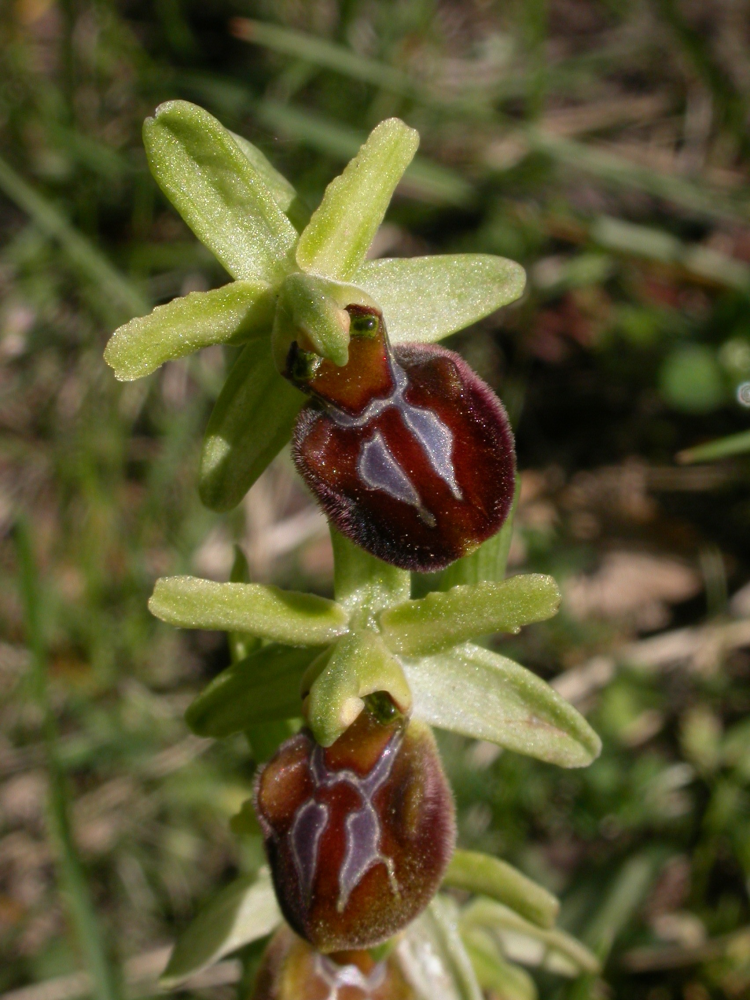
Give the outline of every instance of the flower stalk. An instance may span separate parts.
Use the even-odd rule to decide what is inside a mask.
[[[232,510],[290,438],[296,465],[330,520],[335,567],[333,600],[251,582],[241,552],[226,584],[183,576],[158,579],[149,606],[154,615],[177,627],[227,630],[233,662],[191,703],[185,720],[198,735],[221,738],[244,732],[258,764],[253,800],[271,869],[240,879],[217,896],[178,942],[163,981],[170,987],[232,952],[275,931],[258,975],[255,1000],[331,995],[346,984],[363,999],[479,997],[482,986],[503,983],[509,996],[529,996],[527,975],[506,959],[499,929],[506,924],[565,953],[575,968],[591,970],[594,957],[554,928],[558,905],[551,895],[502,861],[455,850],[453,802],[431,731],[431,724],[566,767],[586,766],[601,748],[587,722],[534,673],[472,641],[500,632],[511,633],[556,614],[561,596],[553,579],[536,574],[505,577],[515,489],[514,443],[502,404],[460,358],[435,343],[519,297],[524,271],[514,262],[481,254],[366,261],[367,251],[419,142],[417,133],[396,118],[380,123],[311,215],[259,150],[195,105],[175,100],[159,107],[143,131],[153,176],[185,220],[235,280],[221,288],[175,300],[117,329],[104,354],[119,380],[148,376],[166,361],[216,343],[243,346],[208,421],[199,477],[200,498],[214,511]],[[412,600],[412,571],[434,571],[427,596]],[[463,909],[437,889],[444,883],[474,897]],[[232,825],[240,834],[251,822],[247,803]],[[438,966],[424,962],[425,947],[439,957]]]

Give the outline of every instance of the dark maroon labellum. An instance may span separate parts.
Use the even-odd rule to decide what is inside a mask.
[[[352,952],[328,957],[316,951],[306,942],[297,937],[284,926],[275,935],[265,952],[257,977],[253,1000],[414,1000],[414,992],[406,981],[394,956],[376,962],[367,951]]]
[[[431,731],[422,723],[406,721],[400,714],[385,722],[368,707],[333,745],[323,749],[306,730],[287,740],[259,773],[256,783],[255,802],[279,903],[285,918],[295,931],[323,953],[368,948],[389,938],[418,915],[437,891],[455,844],[454,805]]]
[[[426,572],[440,569],[469,552],[500,529],[511,508],[515,485],[515,458],[513,438],[503,406],[491,390],[457,354],[435,345],[403,345],[391,349],[382,317],[376,311],[350,305],[351,329],[348,364],[340,367],[292,344],[284,374],[314,398],[298,416],[293,441],[294,463],[330,519],[342,533],[374,555],[404,569]]]

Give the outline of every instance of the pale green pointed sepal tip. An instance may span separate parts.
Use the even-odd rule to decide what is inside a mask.
[[[391,118],[380,123],[372,132],[357,154],[340,175],[330,183],[321,202],[300,237],[296,250],[296,262],[302,270],[338,280],[350,280],[364,260],[367,251],[388,207],[393,192],[415,154],[419,143],[419,134],[399,119]]]

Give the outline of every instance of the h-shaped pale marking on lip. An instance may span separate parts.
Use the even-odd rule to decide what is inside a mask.
[[[343,912],[353,891],[370,868],[381,862],[386,866],[392,891],[398,896],[399,892],[392,859],[380,852],[381,824],[371,799],[389,777],[402,740],[402,733],[398,732],[393,734],[370,773],[364,779],[351,770],[326,771],[323,757],[324,749],[316,744],[311,757],[310,768],[316,790],[343,782],[350,785],[360,796],[361,806],[348,814],[345,821],[346,837],[345,855],[339,874],[339,895],[336,911]],[[295,864],[306,900],[310,899],[317,869],[319,842],[329,822],[329,807],[316,801],[313,794],[300,808],[289,833]]]
[[[405,425],[419,444],[433,470],[448,486],[456,500],[462,501],[463,495],[456,479],[452,458],[453,433],[432,410],[411,405],[403,396],[408,386],[408,375],[389,352],[389,366],[394,379],[394,388],[389,396],[371,401],[357,418],[343,413],[331,404],[326,404],[326,410],[333,421],[343,427],[364,427],[388,408],[396,407]],[[361,445],[357,461],[357,472],[368,487],[383,491],[394,498],[417,508],[420,518],[430,527],[435,527],[436,519],[425,507],[416,488],[391,451],[379,430]]]
[[[339,966],[326,956],[316,953],[315,958],[315,971],[324,984],[329,987],[329,993],[326,1000],[338,1000],[340,989],[348,987],[358,988],[368,997],[383,984],[386,973],[385,962],[379,962],[367,976],[355,965],[351,964]]]

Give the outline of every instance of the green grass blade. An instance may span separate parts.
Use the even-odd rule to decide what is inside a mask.
[[[681,451],[677,456],[677,460],[682,464],[687,464],[712,461],[750,452],[750,430],[727,436],[705,444]]]
[[[296,58],[374,86],[407,96],[414,96],[423,92],[423,88],[406,73],[379,61],[360,55],[343,46],[315,36],[270,23],[244,18],[236,18],[231,23],[231,29],[234,36],[246,42],[259,45],[276,52]]]
[[[604,181],[642,191],[670,202],[704,218],[736,221],[740,218],[747,221],[750,217],[750,203],[729,197],[720,192],[686,178],[638,164],[602,149],[598,149],[586,143],[558,136],[536,128],[528,128],[523,132],[533,150],[547,154],[557,162],[591,174]]]
[[[106,311],[111,315],[123,316],[142,315],[148,311],[149,303],[145,295],[113,266],[98,249],[83,236],[48,199],[32,188],[4,159],[0,158],[0,190],[25,213],[32,219],[38,228],[46,236],[60,244],[67,258],[76,268],[113,306]]]
[[[69,817],[69,798],[66,780],[57,752],[58,734],[48,695],[48,668],[41,616],[40,588],[29,529],[25,521],[21,520],[16,524],[16,547],[20,569],[20,579],[28,642],[31,654],[34,693],[42,716],[43,734],[50,785],[49,804],[50,833],[57,855],[61,888],[66,899],[77,942],[90,976],[95,1000],[119,1000],[120,994],[118,979],[108,957],[100,920],[94,908],[85,872],[77,852]]]
[[[362,132],[355,130],[308,110],[280,104],[271,100],[264,100],[257,105],[256,112],[260,120],[272,130],[281,132],[289,138],[307,145],[321,153],[346,161],[356,154],[366,137]],[[431,203],[462,207],[470,205],[476,200],[476,192],[473,186],[455,171],[422,157],[416,157],[407,169],[399,189],[413,197]]]

